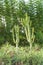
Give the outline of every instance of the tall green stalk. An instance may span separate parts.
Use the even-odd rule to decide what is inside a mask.
[[[27,14],[26,12],[25,18],[22,18],[21,21],[22,25],[24,28],[27,40],[29,42],[30,46],[30,52],[32,49],[32,45],[34,41],[35,36],[34,33],[34,27],[31,27],[31,23],[30,18]]]
[[[16,24],[12,30],[13,42],[16,43],[16,52],[18,52],[18,48],[19,40],[19,26],[17,25]]]

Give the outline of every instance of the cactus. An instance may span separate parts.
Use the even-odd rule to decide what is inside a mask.
[[[16,52],[18,52],[18,43],[19,43],[19,26],[18,25],[16,25],[12,29],[13,42],[16,43]],[[15,31],[15,35],[14,35],[14,31]],[[15,37],[14,37],[15,36]]]
[[[21,18],[21,21],[22,25],[24,28],[27,40],[29,42],[30,46],[30,51],[32,48],[32,44],[34,41],[35,36],[34,33],[34,27],[31,27],[31,22],[30,18],[27,14],[26,12],[25,17],[26,18]]]

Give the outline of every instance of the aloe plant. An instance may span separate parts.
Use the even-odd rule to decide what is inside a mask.
[[[24,28],[27,40],[29,42],[30,46],[30,51],[32,49],[32,45],[34,41],[35,36],[34,33],[34,27],[31,26],[31,22],[30,18],[27,14],[26,12],[25,17],[26,18],[21,18],[21,23]]]

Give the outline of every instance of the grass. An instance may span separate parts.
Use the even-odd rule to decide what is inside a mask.
[[[38,49],[34,47],[32,48],[32,52],[29,51],[29,46],[25,47],[19,47],[18,51],[18,55],[15,50],[16,50],[16,47],[13,46],[9,44],[6,44],[4,45],[0,48],[0,65],[1,65],[3,64],[1,63],[5,63],[3,65],[12,65],[15,63],[17,62],[21,62],[22,60],[23,64],[24,65],[43,65],[43,48],[40,48]],[[13,64],[12,64],[12,63],[13,63]]]

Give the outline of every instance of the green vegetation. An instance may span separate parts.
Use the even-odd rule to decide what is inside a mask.
[[[18,52],[18,43],[19,43],[19,26],[18,25],[14,26],[14,28],[12,29],[13,42],[16,43],[16,52]],[[15,29],[15,38],[14,38],[14,29]],[[15,39],[16,38],[16,39]]]
[[[27,4],[25,1],[26,0],[0,0],[0,65],[43,65],[43,0],[28,0]]]
[[[21,63],[22,61],[23,65],[32,65],[30,64],[35,65],[43,65],[43,51],[42,53],[43,49],[43,48],[42,48],[38,50],[34,47],[34,49],[33,47],[31,54],[29,51],[29,47],[28,46],[26,47],[19,47],[18,55],[15,50],[17,48],[11,45],[7,44],[5,45],[3,45],[0,50],[1,54],[0,52],[0,64],[1,65],[1,63],[4,63],[4,65],[7,65],[5,64],[10,65],[8,64],[12,65],[13,63],[13,65],[17,63],[17,62],[20,63]]]
[[[34,35],[34,28],[33,27],[31,27],[31,21],[30,21],[30,18],[27,16],[27,12],[24,19],[21,19],[22,25],[23,25],[28,43],[29,42],[30,45],[30,52],[32,48],[32,45],[34,41],[35,35]],[[32,29],[31,29],[32,28]],[[31,31],[32,30],[32,31]]]

